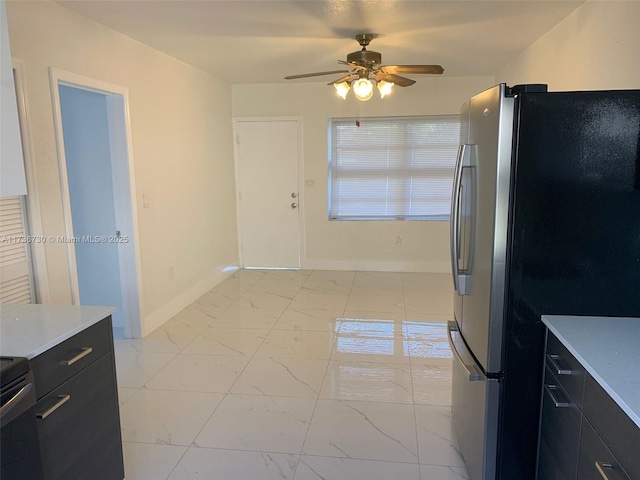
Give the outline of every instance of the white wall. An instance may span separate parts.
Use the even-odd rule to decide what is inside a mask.
[[[510,84],[527,83],[547,83],[550,90],[640,89],[640,1],[588,1],[537,41],[515,59],[500,70],[496,76],[497,81]]]
[[[430,78],[421,75],[414,86],[405,89],[397,88],[390,97],[381,100],[376,91],[373,98],[366,103],[354,100],[352,92],[345,101],[337,97],[333,88],[324,82],[279,84],[233,85],[233,117],[299,116],[303,117],[304,171],[300,202],[305,225],[302,267],[307,268],[449,272],[449,221],[328,221],[327,177],[328,173],[327,122],[330,117],[389,116],[459,113],[460,106],[469,97],[493,85],[493,76]],[[396,245],[396,236],[404,238],[401,246]],[[313,186],[303,184],[313,182]]]
[[[225,266],[237,264],[237,250],[231,121],[231,88],[228,84],[99,24],[73,13],[50,1],[9,2],[7,8],[12,55],[24,61],[27,92],[44,234],[61,236],[65,233],[48,72],[49,66],[129,88],[129,95],[143,287],[143,333],[148,333],[218,281]],[[51,303],[63,304],[71,302],[66,246],[62,244],[46,244],[46,255]],[[142,208],[142,192],[149,194],[150,208]]]

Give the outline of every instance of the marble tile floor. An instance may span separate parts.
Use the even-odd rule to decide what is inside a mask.
[[[468,478],[451,425],[450,399],[452,356],[447,343],[445,322],[451,318],[452,294],[450,275],[438,274],[325,271],[239,270],[143,340],[116,339],[115,344],[126,480],[276,480],[459,480]]]

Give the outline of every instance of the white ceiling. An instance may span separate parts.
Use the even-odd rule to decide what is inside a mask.
[[[240,0],[104,0],[58,0],[59,4],[231,83],[282,83],[284,75],[342,69],[337,60],[360,48],[353,38],[356,33],[372,33],[376,35],[369,48],[383,54],[383,64],[441,64],[448,76],[473,75],[492,75],[579,6],[584,1],[548,0],[469,1],[449,0],[260,0],[256,1]],[[314,81],[335,79],[330,76],[310,79]]]

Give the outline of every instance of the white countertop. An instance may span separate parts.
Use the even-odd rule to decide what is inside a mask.
[[[542,321],[556,336],[631,419],[640,428],[640,318],[579,317],[575,316],[542,316]]]
[[[31,359],[85,329],[95,324],[115,311],[115,307],[82,306],[20,305],[2,304],[0,308],[0,356],[24,357]]]

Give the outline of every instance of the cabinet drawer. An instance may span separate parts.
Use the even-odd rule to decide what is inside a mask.
[[[37,402],[36,407],[39,440],[45,480],[121,480],[124,476],[121,444],[119,415],[113,354],[109,352]]]
[[[36,395],[39,399],[106,353],[112,350],[113,338],[110,316],[32,359],[30,363],[33,371]]]
[[[585,374],[585,369],[556,337],[550,332],[548,332],[546,354],[546,364],[553,372],[559,383],[573,400],[578,407],[582,409]]]
[[[640,478],[640,455],[638,455],[638,445],[640,445],[640,429],[591,376],[587,374],[585,388],[583,412],[585,417],[605,443],[630,477],[634,479]]]
[[[578,471],[578,479],[583,480],[631,480],[621,467],[614,456],[587,420],[583,420],[580,447]]]
[[[539,456],[538,465],[538,480],[575,480],[577,475],[578,456],[581,420],[582,416],[581,411],[558,383],[551,371],[547,366],[545,374]]]

